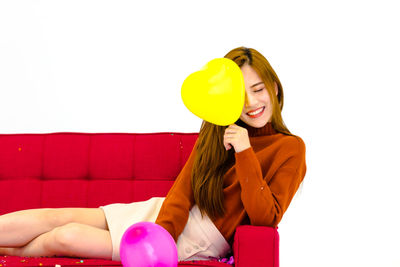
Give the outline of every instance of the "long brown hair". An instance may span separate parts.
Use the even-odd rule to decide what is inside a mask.
[[[223,189],[223,177],[226,172],[234,163],[234,147],[226,152],[223,142],[223,138],[225,130],[228,126],[220,126],[204,121],[203,121],[200,129],[196,147],[196,152],[191,175],[191,181],[195,202],[198,206],[202,214],[206,213],[211,219],[224,216],[225,211]],[[284,100],[283,89],[278,77],[272,67],[264,56],[254,49],[243,47],[238,47],[227,53],[224,57],[233,60],[240,68],[245,64],[249,64],[257,73],[262,80],[269,93],[273,106],[272,110],[271,123],[274,129],[278,132],[288,135],[292,135],[283,122],[281,115]],[[274,81],[277,85],[278,89],[278,94],[276,95]]]

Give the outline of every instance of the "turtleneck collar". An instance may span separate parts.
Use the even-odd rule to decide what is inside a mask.
[[[256,128],[248,125],[245,123],[240,119],[234,124],[238,124],[237,125],[247,129],[249,137],[253,137],[271,135],[276,134],[277,132],[273,127],[271,122],[269,122],[264,126],[260,128]]]

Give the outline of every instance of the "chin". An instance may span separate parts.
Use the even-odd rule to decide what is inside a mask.
[[[267,123],[267,120],[266,122],[258,123],[253,124],[252,127],[256,128],[260,128],[264,127]]]
[[[246,119],[240,118],[243,122],[252,127],[257,128],[261,128],[265,126],[268,122],[270,120],[265,120],[253,121],[250,119]]]

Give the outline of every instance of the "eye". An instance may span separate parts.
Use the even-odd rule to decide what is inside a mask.
[[[265,88],[260,89],[253,92],[259,92],[263,90]]]

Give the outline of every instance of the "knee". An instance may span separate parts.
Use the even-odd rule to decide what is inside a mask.
[[[81,226],[77,223],[71,223],[55,228],[50,232],[50,238],[48,238],[44,244],[45,248],[49,251],[51,251],[56,254],[63,254],[70,251],[70,248],[74,246],[78,242],[81,235]]]

